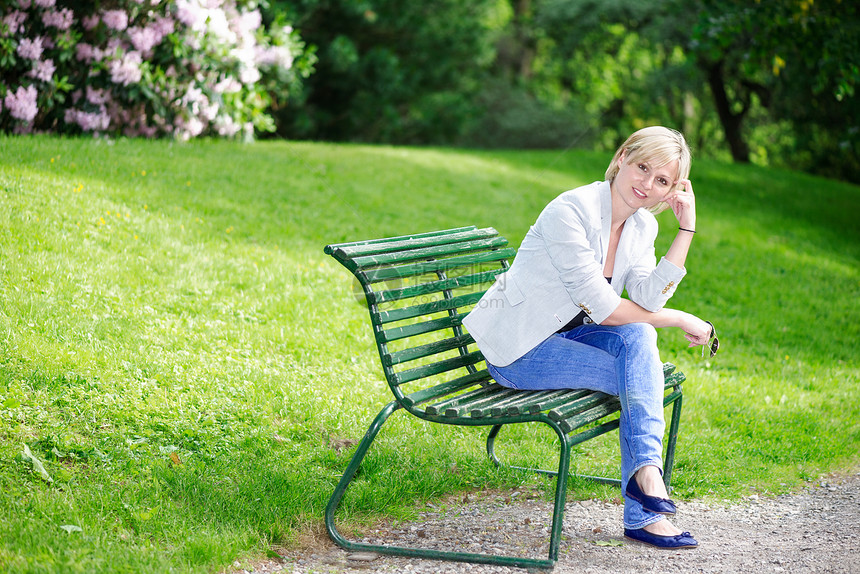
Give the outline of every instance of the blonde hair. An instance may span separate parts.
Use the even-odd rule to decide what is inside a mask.
[[[612,159],[605,173],[606,180],[612,182],[620,169],[618,164],[622,154],[625,154],[625,162],[629,164],[643,162],[658,168],[675,160],[679,163],[678,173],[675,182],[689,177],[691,166],[691,154],[690,149],[683,135],[678,131],[660,126],[651,126],[636,131],[619,147]],[[658,213],[669,207],[665,202],[661,202],[649,210],[653,213]]]

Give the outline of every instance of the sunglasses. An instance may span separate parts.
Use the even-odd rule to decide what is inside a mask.
[[[719,340],[716,335],[716,331],[714,325],[710,321],[706,321],[711,327],[711,332],[709,336],[709,342],[702,347],[702,356],[704,359],[705,348],[709,348],[710,353],[709,357],[711,358],[715,356],[718,350],[720,345]]]

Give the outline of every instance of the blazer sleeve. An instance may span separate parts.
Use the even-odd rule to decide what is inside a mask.
[[[625,286],[630,299],[648,311],[655,312],[663,308],[674,293],[678,285],[686,274],[685,268],[680,268],[664,257],[655,266],[656,260],[655,251],[652,243],[651,248],[630,268],[625,279]]]
[[[603,322],[620,304],[620,297],[605,280],[601,263],[602,257],[595,252],[595,244],[599,245],[599,241],[589,240],[589,237],[599,237],[600,231],[599,205],[596,213],[591,213],[588,208],[572,201],[551,202],[537,223],[538,231],[551,262],[574,304],[584,311],[597,323]]]

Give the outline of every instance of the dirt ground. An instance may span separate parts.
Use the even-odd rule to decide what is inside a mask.
[[[822,479],[798,493],[773,497],[752,495],[739,502],[679,502],[674,524],[694,534],[700,544],[698,549],[669,551],[656,549],[623,538],[622,509],[618,503],[592,500],[569,502],[565,513],[560,555],[554,573],[613,574],[659,572],[748,574],[795,573],[860,574],[860,471],[847,476]],[[546,558],[551,508],[548,503],[527,492],[520,491],[504,495],[494,495],[478,500],[460,500],[446,506],[444,511],[431,507],[414,523],[383,526],[367,533],[364,540],[370,542]],[[324,538],[305,550],[286,552],[282,558],[250,564],[234,564],[234,572],[301,574],[322,573],[361,574],[371,572],[457,573],[466,572],[478,574],[526,573],[526,569],[392,557],[365,553],[349,554]]]

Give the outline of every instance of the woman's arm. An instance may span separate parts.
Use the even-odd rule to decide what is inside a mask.
[[[638,319],[651,324],[655,327],[677,327],[683,330],[691,346],[707,344],[713,327],[708,323],[691,314],[677,310],[665,308],[651,314],[631,301],[631,305],[622,305],[615,311],[619,314],[613,319],[631,323],[630,319]],[[666,260],[683,269],[696,228],[695,197],[690,179],[684,179],[677,182],[683,187],[667,200],[679,224],[679,229],[673,242],[665,256]]]
[[[695,198],[690,180],[685,179],[678,182],[681,187],[665,200],[674,212],[679,224],[679,229],[669,250],[656,267],[652,244],[651,253],[639,260],[629,269],[625,278],[625,286],[631,299],[645,311],[655,312],[663,308],[686,273],[685,264],[695,230],[696,217],[695,208]]]
[[[666,200],[679,223],[679,230],[665,257],[669,261],[679,267],[684,269],[685,263],[696,227],[695,197],[690,179],[685,179],[677,182],[684,187]]]
[[[655,312],[648,311],[628,299],[621,299],[620,304],[601,325],[613,326],[634,323],[647,323],[656,328],[677,327],[683,330],[691,347],[705,344],[708,342],[711,331],[711,325],[689,313],[673,309],[664,308]]]

